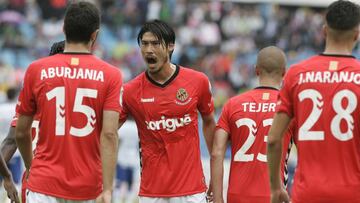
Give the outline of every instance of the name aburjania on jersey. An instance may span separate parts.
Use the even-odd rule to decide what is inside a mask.
[[[343,71],[339,72],[327,71],[311,71],[304,73],[300,73],[298,84],[309,83],[356,83],[354,84],[360,85],[360,73]]]
[[[104,75],[103,71],[93,70],[94,69],[80,68],[60,67],[48,67],[50,68],[45,68],[41,70],[40,80],[48,79],[56,77],[62,77],[72,79],[86,79],[104,82]]]

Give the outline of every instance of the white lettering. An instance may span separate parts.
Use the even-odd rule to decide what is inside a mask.
[[[298,84],[309,83],[354,83],[358,85],[360,85],[360,73],[350,72],[344,71],[340,72],[322,71],[324,72],[316,71],[318,72],[311,71],[313,72],[300,73]]]
[[[88,69],[79,68],[59,67],[50,67],[48,68],[42,69],[41,72],[40,78],[41,80],[48,79],[56,77],[62,77],[72,79],[82,79],[93,80],[97,81],[104,82],[104,75],[103,71],[99,71]]]
[[[161,120],[155,121],[145,121],[145,123],[147,127],[147,129],[155,131],[165,129],[169,132],[174,132],[178,127],[182,127],[191,123],[191,118],[189,114],[187,114],[182,118],[170,118],[166,119],[164,115],[163,117],[162,115]]]

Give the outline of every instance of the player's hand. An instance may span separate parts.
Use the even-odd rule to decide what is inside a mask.
[[[65,41],[58,41],[60,42],[55,42],[51,47],[49,55],[50,56],[54,55],[58,53],[63,53],[65,46]]]
[[[103,191],[100,196],[96,199],[96,203],[111,203],[112,201],[112,191],[106,190],[107,191]]]
[[[277,189],[279,190],[275,190],[271,192],[271,203],[290,203],[290,199],[287,192],[283,189]]]
[[[11,175],[10,177],[4,178],[4,187],[7,192],[7,195],[8,197],[11,201],[11,203],[20,203],[20,202],[17,190],[12,180],[12,179]]]
[[[206,194],[206,198],[207,202],[213,202],[214,198],[213,197],[213,190],[211,180]]]

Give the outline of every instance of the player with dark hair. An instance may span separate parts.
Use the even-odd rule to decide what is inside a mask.
[[[295,141],[298,151],[298,161],[292,192],[292,203],[304,202],[311,203],[360,203],[360,197],[360,75],[360,62],[351,55],[359,36],[360,10],[358,5],[349,1],[340,0],[332,3],[328,8],[326,15],[326,22],[323,29],[326,39],[325,51],[321,54],[310,58],[292,66],[287,73],[284,79],[283,87],[280,92],[278,109],[269,133],[268,142],[268,159],[270,175],[272,198],[272,203],[288,202],[289,198],[281,183],[279,175],[283,134],[292,118],[296,119],[296,127],[297,131]]]
[[[117,133],[119,114],[121,110],[120,102],[121,74],[117,68],[110,65],[91,54],[92,48],[98,34],[100,22],[100,12],[93,4],[86,2],[77,2],[69,5],[66,11],[64,22],[65,46],[63,53],[58,54],[40,59],[32,63],[27,70],[24,79],[24,84],[19,97],[19,103],[17,107],[18,118],[15,135],[19,150],[23,158],[28,175],[27,184],[27,202],[94,202],[97,197],[102,201],[111,202],[111,195],[115,170],[118,140]],[[30,130],[34,115],[39,121],[39,135],[34,156],[32,151]]]
[[[128,115],[131,114],[137,125],[140,142],[141,164],[140,203],[155,202],[187,202],[202,203],[206,202],[206,186],[201,164],[198,127],[198,112],[200,112],[203,122],[203,131],[207,146],[210,152],[212,144],[212,135],[215,127],[214,112],[214,107],[208,78],[202,73],[171,63],[171,55],[175,47],[175,34],[172,28],[165,22],[159,20],[155,20],[144,23],[137,37],[143,58],[148,69],[125,85],[122,98],[123,110],[120,117],[120,125],[126,121]]]
[[[230,140],[232,153],[227,200],[228,203],[259,203],[270,202],[270,188],[268,178],[268,174],[266,154],[266,148],[267,134],[272,122],[275,113],[276,105],[280,84],[285,73],[286,63],[286,57],[282,50],[273,46],[261,49],[258,55],[256,66],[256,74],[259,78],[259,86],[254,89],[230,99],[224,106],[218,122],[214,137],[211,161],[211,178],[213,185],[214,203],[223,203],[223,162],[228,141]],[[282,172],[285,172],[286,159],[290,144],[290,135],[289,133],[284,144],[285,153],[283,153]]]

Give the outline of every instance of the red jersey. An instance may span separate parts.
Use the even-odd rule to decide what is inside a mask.
[[[208,115],[213,112],[214,108],[208,79],[204,74],[187,68],[177,66],[174,74],[167,82],[162,85],[154,81],[148,76],[146,72],[141,74],[130,82],[124,85],[123,100],[123,111],[120,119],[124,122],[128,114],[132,115],[137,125],[140,142],[141,163],[142,168],[141,175],[140,196],[155,197],[172,197],[188,195],[204,192],[206,188],[200,156],[198,125],[198,111],[203,115]]]
[[[353,56],[325,55],[319,55],[306,60],[292,67],[287,73],[284,80],[284,85],[280,93],[279,112],[283,112],[297,120],[297,131],[295,141],[298,151],[298,162],[295,174],[292,195],[292,202],[313,202],[340,203],[344,202],[351,203],[360,203],[360,109],[358,103],[360,103],[360,64]]]
[[[232,154],[229,178],[229,182],[227,202],[232,203],[244,202],[245,203],[259,203],[270,202],[270,191],[269,178],[266,154],[266,149],[267,135],[273,120],[276,109],[276,105],[279,91],[277,89],[269,87],[259,87],[230,99],[224,106],[216,128],[222,129],[228,133],[231,143],[231,150]],[[284,170],[286,157],[289,150],[291,135],[288,133],[284,140],[283,159],[282,165],[283,177],[285,177]]]
[[[25,74],[23,88],[20,94],[17,113],[25,115],[35,115],[39,120],[39,137],[28,180],[28,188],[33,191],[52,196],[74,200],[83,200],[94,199],[102,192],[102,185],[101,164],[99,144],[103,111],[108,110],[121,112],[120,101],[121,75],[119,70],[90,54],[58,54],[35,61],[30,65]]]

